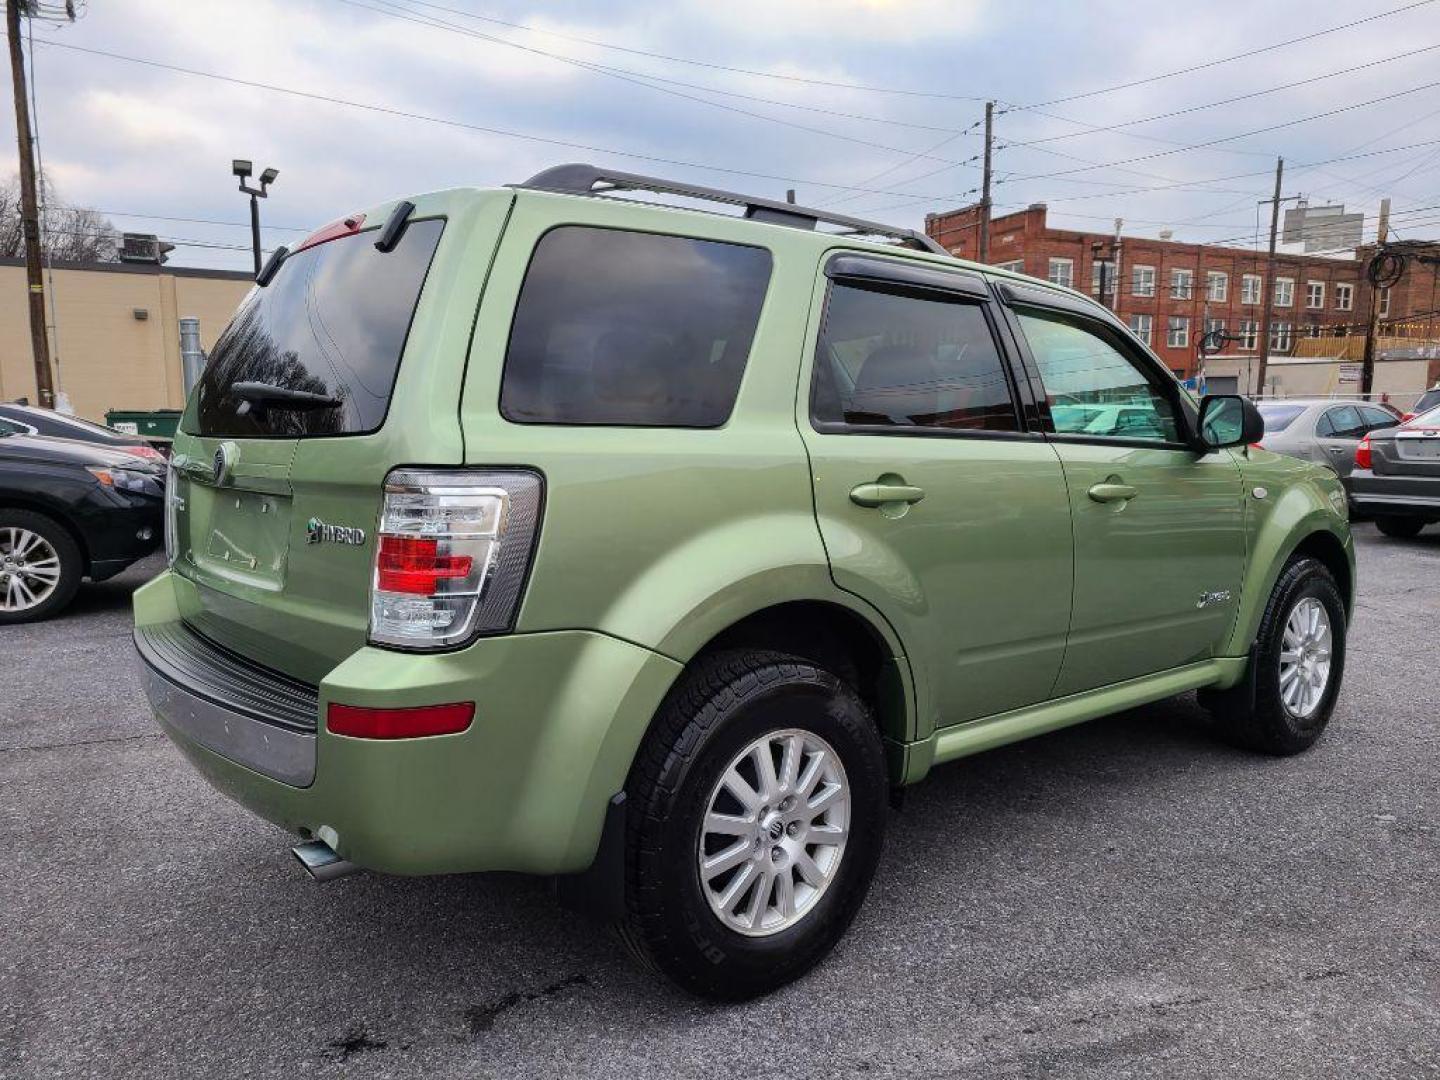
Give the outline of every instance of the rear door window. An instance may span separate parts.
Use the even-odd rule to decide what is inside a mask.
[[[677,236],[578,226],[561,226],[543,235],[535,249],[517,301],[502,377],[500,408],[505,419],[519,423],[707,428],[725,424],[734,406],[770,279],[772,256],[763,248]]]
[[[373,246],[379,230],[370,230],[317,245],[290,255],[268,286],[254,289],[215,346],[196,391],[192,413],[185,418],[185,431],[206,436],[253,437],[366,434],[380,428],[385,418],[415,307],[444,225],[442,218],[411,221],[393,250],[381,253]],[[336,399],[337,405],[303,408],[259,407],[231,390],[238,383],[259,383]]]

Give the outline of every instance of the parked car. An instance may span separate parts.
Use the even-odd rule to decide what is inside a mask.
[[[152,461],[92,443],[5,430],[15,422],[0,420],[0,620],[0,624],[37,621],[55,615],[71,601],[84,577],[96,582],[112,576],[159,547],[162,539],[164,474]]]
[[[1299,753],[1323,732],[1340,688],[1355,571],[1343,491],[1333,471],[1257,449],[1262,417],[1237,395],[1194,400],[1116,316],[1081,293],[952,258],[923,236],[812,209],[570,165],[507,189],[434,193],[352,214],[270,261],[218,344],[180,422],[172,462],[168,571],[135,593],[136,643],[159,724],[216,788],[301,837],[295,853],[318,879],[362,868],[406,875],[504,869],[558,877],[561,894],[616,923],[631,951],[690,990],[723,999],[758,995],[800,975],[828,953],[860,907],[878,862],[891,790],[920,781],[937,763],[1196,688],[1229,739],[1271,754]],[[599,187],[744,205],[744,218],[601,196]],[[1058,400],[1146,410],[1146,423],[1097,432],[1098,410],[1053,410]]]
[[[1262,445],[1269,450],[1327,465],[1342,477],[1348,474],[1354,463],[1356,447],[1365,434],[1375,429],[1393,426],[1399,422],[1399,414],[1387,407],[1356,399],[1286,399],[1263,401],[1257,405],[1266,425]]]
[[[1401,419],[1404,421],[1408,421],[1423,413],[1440,406],[1440,383],[1421,394],[1409,411],[1403,413]]]
[[[0,402],[0,419],[27,429],[28,433],[76,440],[117,449],[162,464],[166,457],[155,443],[140,436],[123,432],[73,416],[47,409],[14,402]]]
[[[1373,516],[1378,529],[1389,536],[1406,538],[1417,536],[1425,526],[1440,521],[1440,406],[1399,425],[1369,432],[1356,447],[1354,468],[1345,481],[1350,499],[1357,509]]]

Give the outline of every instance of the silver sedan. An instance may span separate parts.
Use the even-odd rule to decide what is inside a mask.
[[[1348,476],[1354,466],[1355,452],[1362,438],[1371,431],[1394,426],[1400,422],[1398,414],[1389,408],[1362,400],[1325,398],[1321,399],[1281,399],[1259,402],[1258,407],[1265,422],[1264,448],[1283,454],[1326,464],[1342,477]]]

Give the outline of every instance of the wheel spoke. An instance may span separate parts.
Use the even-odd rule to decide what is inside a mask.
[[[1280,654],[1280,663],[1283,665],[1291,665],[1298,664],[1301,659],[1301,653],[1297,650],[1283,650]]]
[[[783,919],[790,919],[796,914],[793,873],[792,869],[786,868],[777,874],[775,881],[776,904]]]
[[[788,737],[785,742],[779,779],[782,789],[788,792],[794,790],[798,780],[800,767],[803,755],[803,741],[799,734]]]
[[[817,815],[823,812],[838,800],[844,796],[844,790],[839,784],[831,784],[808,801],[807,806],[812,813]]]
[[[740,774],[733,765],[722,778],[722,784],[727,791],[739,801],[749,813],[756,813],[762,804],[761,797]]]
[[[751,894],[745,917],[751,929],[759,929],[769,904],[770,896],[773,890],[773,872],[761,868],[758,872],[758,881]]]
[[[742,840],[705,860],[701,869],[703,879],[708,881],[752,857],[752,844],[747,840]]]
[[[704,825],[705,833],[749,837],[754,829],[754,818],[742,817],[712,811],[707,814]]]
[[[767,801],[773,800],[777,797],[780,785],[775,768],[772,748],[769,740],[764,740],[752,751],[752,758],[755,762],[760,790],[760,795]]]
[[[754,863],[749,863],[737,872],[718,899],[717,903],[721,910],[727,913],[733,913],[738,904],[753,883],[759,872]]]
[[[845,842],[848,837],[848,829],[840,825],[821,824],[812,825],[808,831],[807,840],[812,843],[824,846],[837,846]]]
[[[818,782],[825,764],[825,751],[817,749],[811,756],[797,782],[797,789],[800,794],[808,797]]]
[[[807,852],[801,851],[795,856],[794,865],[796,870],[806,883],[817,889],[823,885],[826,879],[825,875]]]

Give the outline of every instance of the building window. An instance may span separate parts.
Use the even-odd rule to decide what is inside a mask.
[[[1242,280],[1241,303],[1246,304],[1258,304],[1261,298],[1262,278],[1257,274],[1244,274]]]
[[[1154,267],[1137,265],[1132,268],[1132,295],[1139,297],[1154,297],[1156,288],[1156,273]]]
[[[1378,315],[1383,318],[1388,316],[1390,311],[1390,287],[1385,287],[1380,289],[1378,301]]]
[[[1066,258],[1051,258],[1048,262],[1048,269],[1047,278],[1053,284],[1069,288],[1073,286],[1073,280],[1074,260]]]
[[[1167,348],[1187,348],[1189,341],[1189,318],[1176,316],[1169,316],[1167,326]]]
[[[1306,309],[1323,309],[1324,305],[1325,286],[1324,282],[1309,281],[1306,285]]]
[[[1023,260],[1014,260],[1006,262],[994,264],[995,269],[1015,273],[1024,273],[1024,265]]]
[[[1258,343],[1259,323],[1255,320],[1241,320],[1238,329],[1239,343],[1242,350],[1251,351],[1256,349]]]
[[[1092,263],[1091,283],[1090,290],[1092,295],[1100,296],[1102,271],[1105,281],[1105,288],[1106,294],[1113,297],[1116,292],[1115,265],[1113,260],[1097,260]]]
[[[1353,286],[1349,284],[1338,284],[1335,286],[1336,310],[1348,311],[1353,309]]]
[[[1193,272],[1188,269],[1173,269],[1171,276],[1170,294],[1172,299],[1187,300],[1192,298],[1193,288]]]
[[[1317,323],[1311,323],[1306,326],[1306,336],[1313,339],[1321,337],[1323,328]]]
[[[1292,344],[1292,324],[1287,322],[1276,322],[1271,325],[1269,339],[1270,349],[1274,351],[1288,351]]]
[[[1152,333],[1153,323],[1152,316],[1147,314],[1131,315],[1129,322],[1131,330],[1143,341],[1146,346],[1150,346],[1152,342]]]
[[[1218,318],[1206,318],[1203,323],[1205,339],[1214,334],[1223,334],[1225,330],[1225,320]],[[1223,341],[1207,340],[1202,342],[1202,347],[1210,351],[1216,351],[1225,345]]]
[[[1274,285],[1274,307],[1291,307],[1294,302],[1294,292],[1295,284],[1294,279],[1286,278],[1276,278]]]
[[[1206,280],[1207,299],[1212,302],[1225,302],[1228,294],[1228,276],[1225,272],[1213,271],[1206,271]]]

